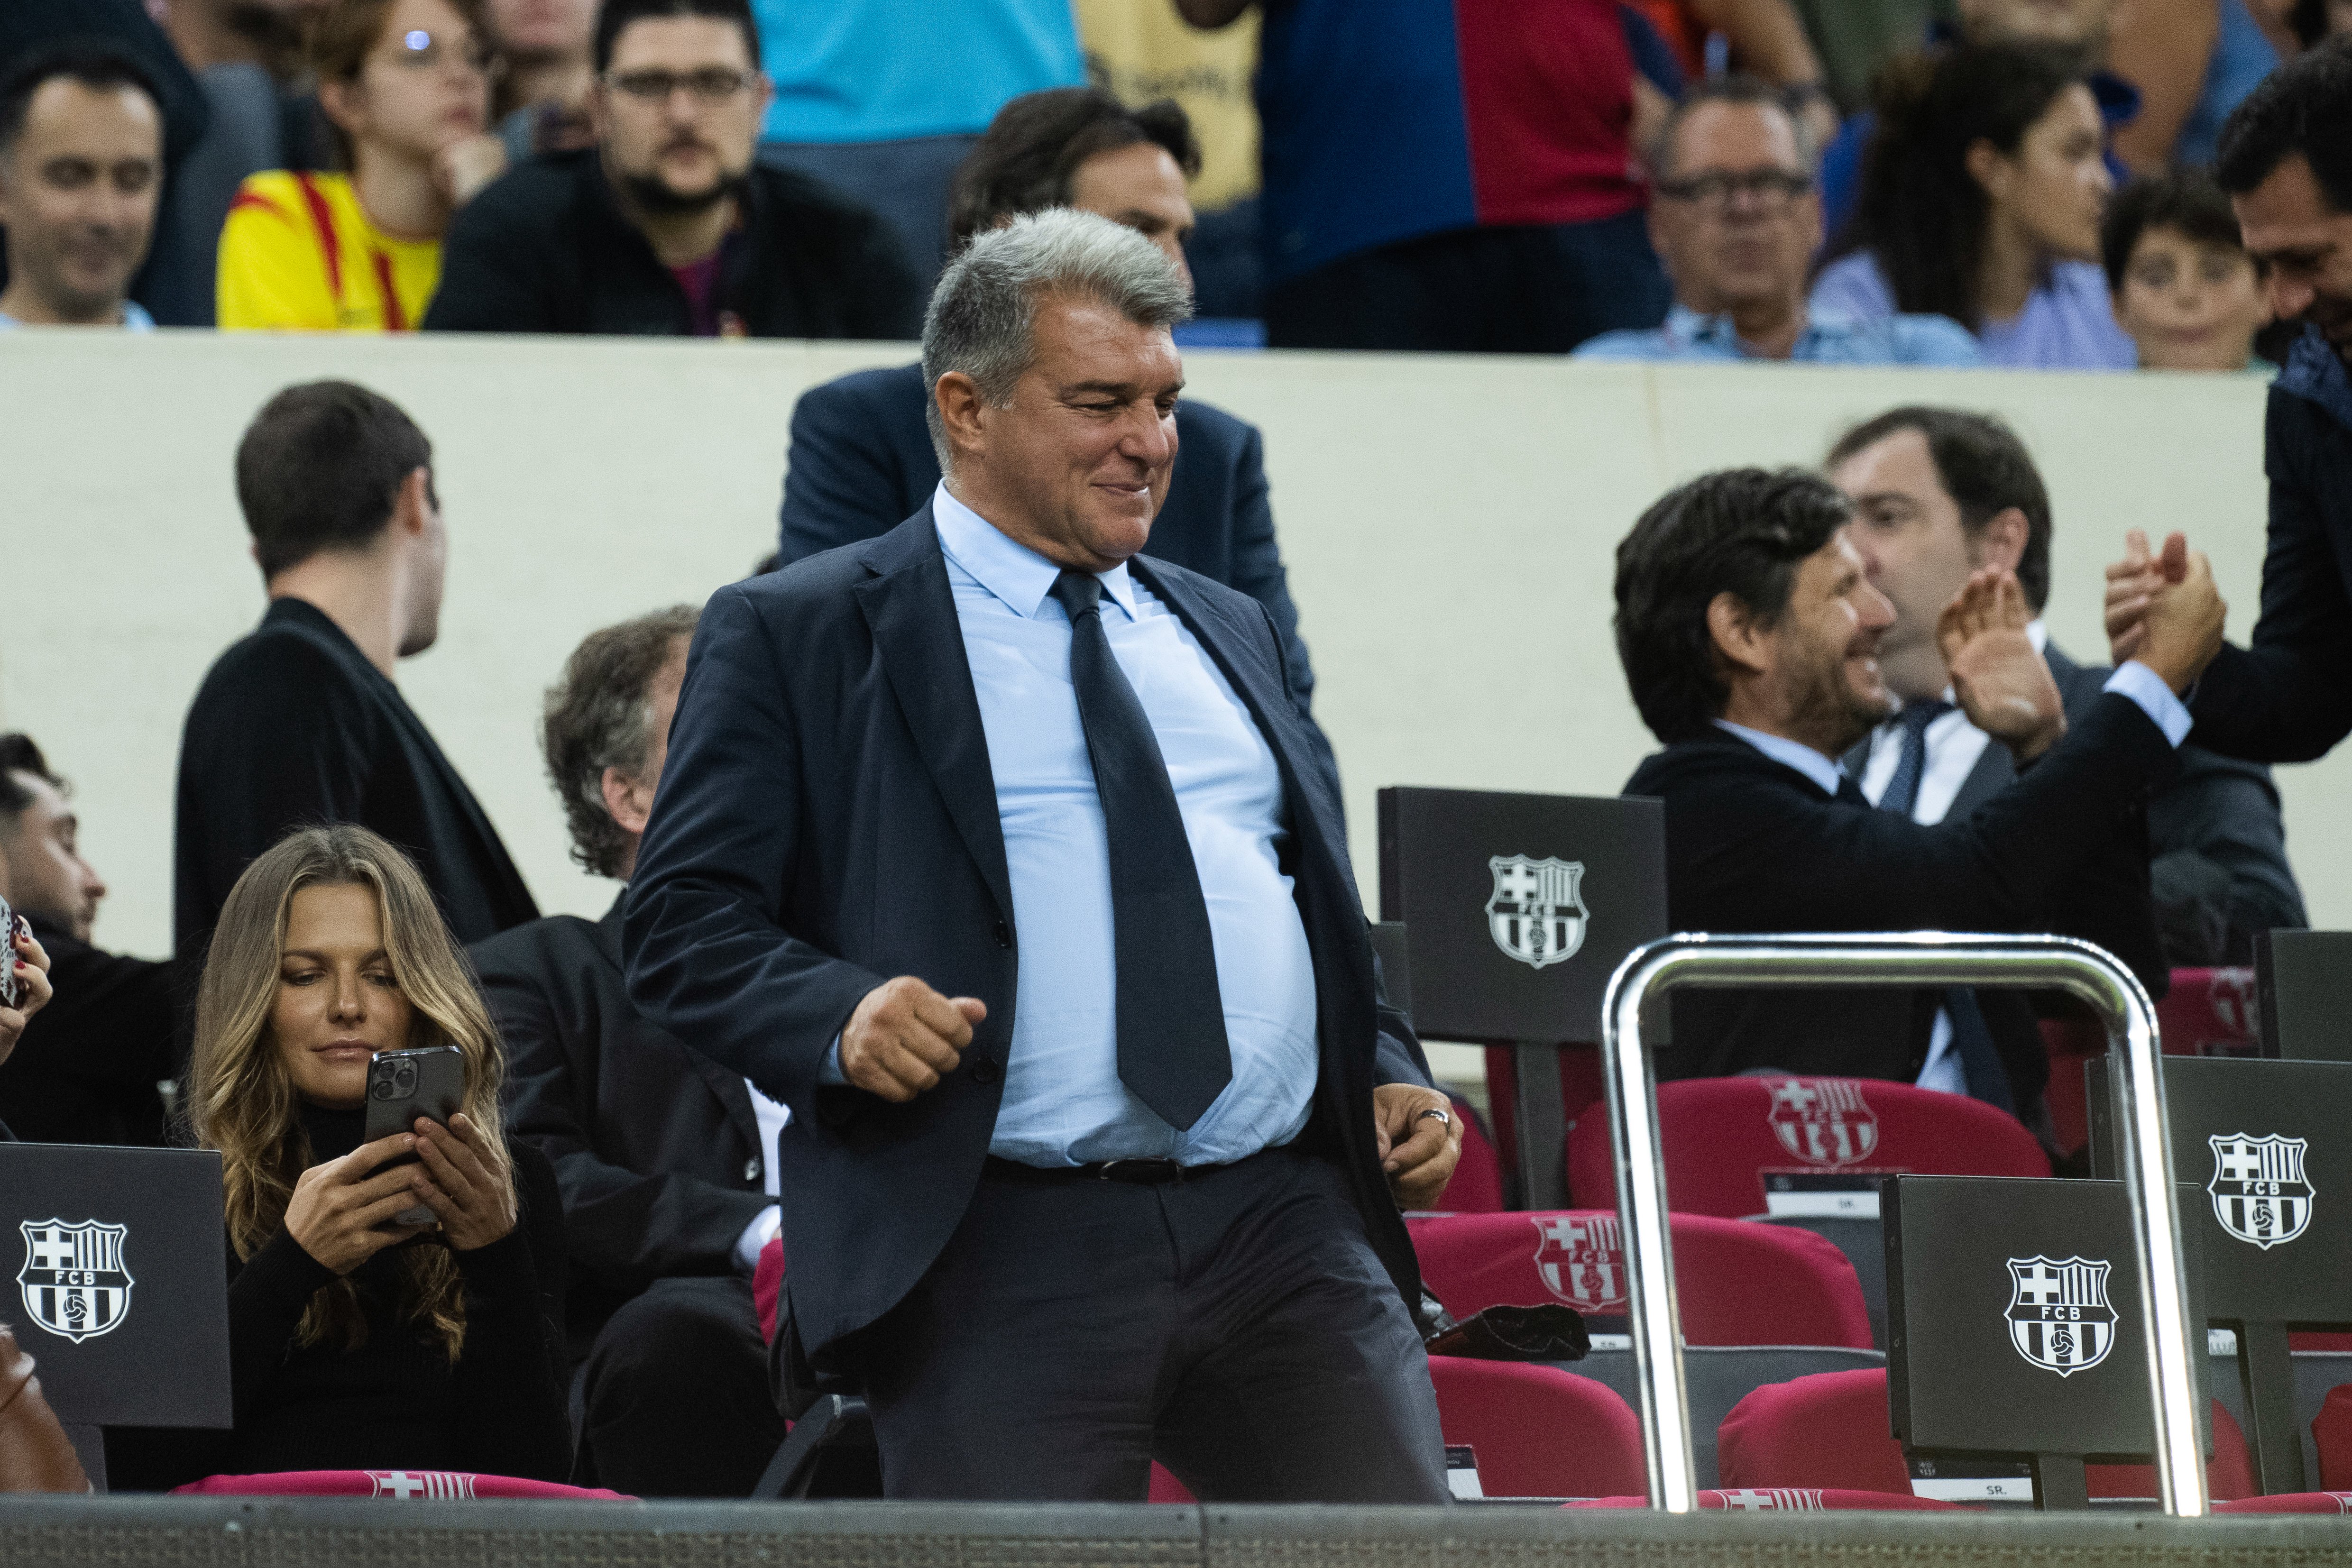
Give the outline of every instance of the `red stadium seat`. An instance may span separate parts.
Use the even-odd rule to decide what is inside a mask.
[[[1699,1510],[1756,1512],[1865,1510],[1881,1511],[1962,1511],[1962,1504],[1906,1494],[1868,1492],[1829,1489],[1777,1489],[1702,1490],[1696,1494]],[[1571,1500],[1561,1505],[1564,1509],[1647,1508],[1648,1500],[1645,1495]]]
[[[1601,1102],[1606,1095],[1597,1046],[1570,1044],[1557,1047],[1563,1126],[1572,1127],[1588,1113],[1606,1121]],[[1487,1047],[1485,1052],[1489,1104],[1498,1155],[1508,1169],[1517,1160],[1517,1061],[1519,1046]]]
[[[1873,1344],[1867,1311],[1853,1266],[1834,1245],[1810,1232],[1696,1215],[1671,1216],[1679,1303],[1685,1340],[1693,1345],[1829,1345],[1868,1350]],[[1613,1210],[1425,1216],[1408,1221],[1426,1284],[1454,1317],[1463,1318],[1495,1304],[1529,1305],[1557,1301],[1588,1313],[1623,1313],[1627,1309],[1622,1255]]]
[[[781,1239],[770,1239],[762,1249],[756,1261],[752,1282],[756,1320],[765,1341],[772,1345],[778,1330],[784,1262]]]
[[[1592,1497],[1622,1495],[1647,1489],[1643,1443],[1638,1418],[1620,1396],[1601,1384],[1548,1365],[1439,1356],[1429,1358],[1445,1443],[1473,1448],[1484,1493],[1490,1497]]]
[[[1892,1173],[2049,1176],[2049,1160],[2033,1135],[2011,1116],[1971,1098],[1877,1079],[1741,1078],[1679,1080],[1659,1086],[1657,1103],[1670,1201],[1675,1211],[1737,1218],[1766,1212],[1764,1173],[1855,1176]],[[1588,1115],[1569,1134],[1568,1159],[1570,1195],[1579,1207],[1614,1207],[1617,1200],[1606,1118]]]
[[[1155,1460],[1150,1466],[1148,1501],[1156,1504],[1191,1504],[1198,1500],[1185,1485]]]
[[[1454,1097],[1452,1105],[1465,1131],[1459,1162],[1441,1198],[1443,1210],[1456,1213],[1492,1213],[1505,1209],[1502,1164],[1496,1149],[1473,1109],[1458,1097]]]
[[[2352,1513],[2352,1492],[2320,1491],[2285,1494],[2222,1500],[2215,1503],[2216,1513],[2300,1513],[2341,1514]]]
[[[173,1489],[173,1495],[303,1496],[374,1498],[394,1500],[459,1500],[479,1499],[519,1499],[593,1500],[638,1500],[627,1494],[516,1478],[453,1471],[393,1469],[384,1471],[330,1470],[215,1476]]]
[[[2316,1450],[2318,1479],[2321,1488],[2329,1490],[2352,1490],[2352,1385],[2340,1385],[2328,1391],[2311,1427]]]
[[[2166,1054],[2223,1055],[2254,1055],[2259,1051],[2259,1014],[2255,972],[2252,967],[2173,968],[2167,995],[2158,1005],[2158,1028]]]
[[[1909,1473],[1900,1442],[1891,1435],[1886,1375],[1882,1368],[1811,1375],[1757,1389],[1733,1409],[1718,1429],[1718,1473],[1725,1485],[1755,1488],[1818,1486],[1867,1491],[1909,1493]],[[2218,1401],[2213,1405],[2214,1453],[2208,1466],[2210,1492],[2217,1499],[2245,1498],[2256,1493],[2252,1463],[2241,1428]],[[2093,1498],[2153,1498],[2158,1490],[2152,1465],[2092,1465],[2087,1468],[2087,1489]]]

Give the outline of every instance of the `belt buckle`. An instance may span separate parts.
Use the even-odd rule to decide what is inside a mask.
[[[1151,1185],[1181,1178],[1181,1167],[1176,1161],[1161,1158],[1120,1158],[1102,1162],[1097,1173],[1097,1179],[1132,1185]]]

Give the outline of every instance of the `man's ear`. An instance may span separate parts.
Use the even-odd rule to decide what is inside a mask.
[[[1978,533],[1975,542],[1978,566],[2004,568],[2013,572],[2020,568],[2030,536],[2030,524],[2021,509],[2012,507],[1997,513]]]
[[[939,377],[933,394],[951,449],[978,449],[985,446],[986,402],[973,380],[962,371],[949,371]]]
[[[428,518],[434,507],[430,470],[423,465],[411,470],[402,482],[395,495],[391,528],[404,537],[420,536],[426,531]]]
[[[601,775],[600,787],[604,808],[616,824],[633,836],[642,836],[649,820],[652,792],[644,790],[635,779],[616,767],[607,767]]]
[[[1761,674],[1770,666],[1771,658],[1768,644],[1771,632],[1759,623],[1751,608],[1737,595],[1727,591],[1717,593],[1706,608],[1707,625],[1717,654],[1735,668],[1754,674]]]

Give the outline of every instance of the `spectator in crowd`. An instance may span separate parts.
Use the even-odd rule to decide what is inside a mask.
[[[562,1195],[572,1270],[567,1309],[582,1412],[576,1480],[642,1496],[748,1497],[787,1428],[774,1404],[750,1282],[761,1249],[778,1234],[774,1142],[790,1112],[641,1016],[626,996],[619,946],[624,897],[661,773],[696,612],[680,606],[598,631],[574,651],[547,704],[542,740],[547,767],[570,823],[576,862],[625,885],[602,921],[551,916],[477,945],[471,953],[509,1061],[508,1103],[511,1134],[548,1155]]]
[[[1671,304],[1670,291],[1643,231],[1643,196],[1631,141],[1636,76],[1623,23],[1615,5],[1524,6],[1427,5],[1399,0],[1294,0],[1264,7],[1257,91],[1263,128],[1267,340],[1275,347],[1563,353],[1602,330],[1656,327]],[[1197,26],[1226,26],[1255,0],[1177,0],[1179,11]]]
[[[403,331],[416,328],[436,291],[452,214],[505,168],[504,145],[485,131],[493,62],[477,0],[334,0],[311,27],[310,54],[344,174],[273,170],[249,177],[240,187],[222,231],[217,276],[217,323],[224,329]]]
[[[1637,768],[1624,792],[1665,801],[1668,915],[1673,929],[1764,931],[2043,931],[2077,910],[2086,920],[2070,930],[2116,953],[2159,995],[2168,976],[2147,905],[2145,846],[2127,832],[2143,789],[2168,775],[2189,720],[2178,699],[2218,644],[2223,610],[2201,556],[2188,580],[2161,596],[2140,654],[2070,729],[2049,672],[2024,630],[2030,614],[2013,572],[1986,568],[1939,616],[1938,639],[1962,710],[2032,768],[1968,817],[1925,827],[1893,810],[1875,810],[1837,762],[1893,711],[1879,662],[1880,639],[1896,619],[1848,534],[1852,505],[1822,478],[1750,469],[1709,475],[1673,490],[1646,512],[1618,549],[1616,636],[1628,683],[1644,720],[1665,747]],[[1935,1055],[1947,994],[1891,988],[1884,991],[1696,992],[1677,999],[1664,1077],[1723,1076],[1752,1069],[1924,1082],[2008,1104],[2034,1125],[2048,1063],[2038,1043],[2009,1053],[1973,1030]]]
[[[118,1489],[159,1490],[206,1475],[326,1469],[446,1469],[562,1482],[572,1464],[562,1385],[563,1227],[555,1181],[543,1155],[506,1136],[499,1100],[502,1066],[496,1031],[425,882],[396,848],[365,829],[341,825],[296,831],[253,862],[233,888],[211,945],[197,999],[189,1107],[197,1146],[220,1151],[227,1230],[233,1427],[229,1432],[110,1434],[110,1474]],[[464,1103],[446,1125],[421,1116],[406,1130],[363,1144],[369,1061],[378,1051],[449,1046],[464,1054]],[[432,1211],[427,1225],[400,1223],[420,1206]]]
[[[498,132],[512,164],[543,152],[573,151],[595,145],[596,134],[589,106],[595,78],[593,57],[597,0],[486,0],[485,13],[493,46],[504,68],[493,99]]]
[[[945,269],[924,340],[948,476],[928,507],[887,537],[719,591],[705,611],[623,923],[630,993],[649,1017],[793,1108],[779,1144],[787,1310],[779,1342],[793,1376],[861,1377],[891,1497],[1140,1500],[1155,1454],[1204,1499],[1444,1501],[1439,1426],[1412,1312],[1419,1281],[1397,1210],[1434,1201],[1458,1159],[1459,1132],[1402,1015],[1383,1005],[1335,806],[1286,698],[1279,641],[1260,604],[1192,572],[1137,558],[1170,476],[1181,367],[1169,331],[1190,304],[1181,272],[1143,237],[1096,215],[1055,208],[977,236]],[[1074,418],[1060,388],[1100,387]]]
[[[152,235],[163,180],[163,121],[155,91],[137,62],[110,47],[49,50],[16,67],[0,85],[0,230],[4,230],[8,266],[6,285],[0,292],[0,329],[24,325],[100,326],[151,329],[153,319],[127,296]]]
[[[270,602],[259,628],[227,649],[205,675],[185,720],[179,765],[174,858],[175,943],[193,971],[230,889],[252,860],[294,826],[344,821],[375,830],[413,856],[458,941],[474,942],[538,915],[530,894],[488,819],[393,682],[397,660],[431,648],[438,633],[447,543],[425,436],[402,411],[377,394],[348,382],[320,382],[289,387],[266,404],[244,434],[236,456],[237,494]]]
[[[537,160],[514,171],[462,215],[452,235],[444,287],[425,325],[434,329],[726,336],[889,339],[912,336],[920,307],[913,278],[888,228],[869,212],[801,174],[755,163],[754,136],[772,89],[759,68],[758,36],[746,0],[609,0],[600,8],[593,56],[598,78],[591,99],[598,148]]]
[[[7,1061],[31,1021],[51,999],[53,992],[47,977],[48,961],[45,949],[30,932],[19,930],[11,939],[0,939],[0,961],[12,964],[19,992],[14,1006],[0,1005],[0,1064]],[[5,1121],[0,1121],[0,1141],[17,1141]]]
[[[952,235],[957,246],[1024,213],[1062,204],[1097,214],[1140,232],[1183,270],[1183,242],[1194,224],[1183,181],[1200,157],[1186,115],[1171,100],[1130,110],[1103,89],[1073,88],[1025,95],[1001,110],[957,176]],[[884,534],[920,509],[940,481],[940,461],[928,421],[934,392],[919,363],[853,373],[803,393],[793,413],[778,564]],[[1164,507],[1153,524],[1148,552],[1248,593],[1265,605],[1283,640],[1291,689],[1302,716],[1310,711],[1314,676],[1280,557],[1256,428],[1207,404],[1187,400],[1177,404],[1177,460]],[[1315,741],[1336,790],[1336,764],[1318,729]]]
[[[108,953],[92,946],[94,919],[107,885],[79,849],[79,825],[65,783],[28,736],[0,734],[0,894],[27,919],[49,956],[58,999],[26,1032],[19,1049],[0,1068],[0,1106],[19,1138],[41,1142],[161,1146],[168,1143],[165,1105],[158,1087],[175,1076],[176,993],[172,965]]]
[[[2268,399],[2264,464],[2270,485],[2268,540],[2260,616],[2247,649],[2225,644],[2199,685],[2193,704],[2199,743],[2225,755],[2270,762],[2311,760],[2326,754],[2352,729],[2352,378],[2345,360],[2352,351],[2352,44],[2332,41],[2283,66],[2237,109],[2225,128],[2214,174],[2236,212],[2246,249],[2264,273],[2270,308],[2278,319],[2303,326]],[[2137,535],[2108,574],[2107,624],[2116,658],[2128,658],[2145,635],[2143,617],[2184,569],[2186,543],[2176,534],[2153,556]]]
[[[2227,197],[2201,172],[2183,171],[2136,180],[2115,196],[2102,223],[2101,249],[2117,324],[2134,340],[2140,369],[2197,371],[2273,370],[2256,355],[2256,338],[2271,319],[2261,279],[2245,248]]]
[[[1896,613],[1880,645],[1885,683],[1903,708],[1845,758],[1873,804],[1903,810],[1923,824],[1968,815],[2016,776],[2010,756],[1952,704],[1950,676],[1936,637],[1936,619],[1973,571],[1990,567],[2013,570],[2034,618],[2025,630],[2053,671],[2070,724],[2083,724],[2112,672],[2078,664],[2050,641],[2040,614],[2048,597],[2053,517],[2048,494],[2021,441],[1994,417],[1938,408],[1904,407],[1869,420],[1840,438],[1824,465],[1832,479],[1855,504],[1851,537]],[[2153,904],[2166,958],[2172,967],[2252,963],[2254,934],[2308,923],[2287,857],[2279,797],[2266,768],[2183,745],[2177,774],[2150,796],[2146,814]]]
[[[866,203],[890,226],[915,271],[918,300],[928,298],[940,269],[952,181],[978,136],[1004,103],[1022,94],[1087,81],[1070,0],[961,0],[950,6],[925,0],[837,0],[820,7],[793,0],[753,0],[775,97],[765,111],[762,162],[793,169]]]
[[[1884,77],[1879,127],[1865,165],[1862,197],[1846,253],[1821,274],[1812,291],[1812,307],[1865,319],[1908,311],[1948,316],[1975,332],[1988,363],[2018,369],[2129,369],[2136,350],[2115,321],[2099,266],[2099,222],[2112,183],[2102,155],[2102,121],[2073,53],[2052,46],[1965,46],[1938,57],[1910,59]]]
[[[1885,364],[1975,365],[1981,358],[1967,330],[1940,315],[1890,315],[1857,320],[1808,310],[1806,277],[1822,235],[1808,132],[1778,90],[1747,77],[1712,79],[1693,89],[1671,113],[1653,158],[1654,193],[1649,217],[1650,237],[1675,286],[1676,303],[1659,329],[1610,332],[1579,346],[1578,357],[1647,361],[1751,359]]]

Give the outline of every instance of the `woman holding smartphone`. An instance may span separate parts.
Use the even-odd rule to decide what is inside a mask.
[[[502,1062],[488,1012],[420,875],[398,849],[362,828],[298,830],[253,862],[232,889],[215,933],[199,991],[188,1103],[196,1143],[224,1155],[235,1428],[126,1445],[127,1478],[140,1487],[177,1484],[206,1475],[320,1469],[451,1469],[562,1482],[571,1468],[562,1305],[564,1257],[559,1193],[545,1156],[505,1139],[498,1101]],[[464,1055],[463,1106],[444,1127],[422,1117],[400,1134],[362,1143],[369,1063],[377,1052],[445,1044]],[[423,1207],[434,1222],[403,1227],[394,1217]]]

